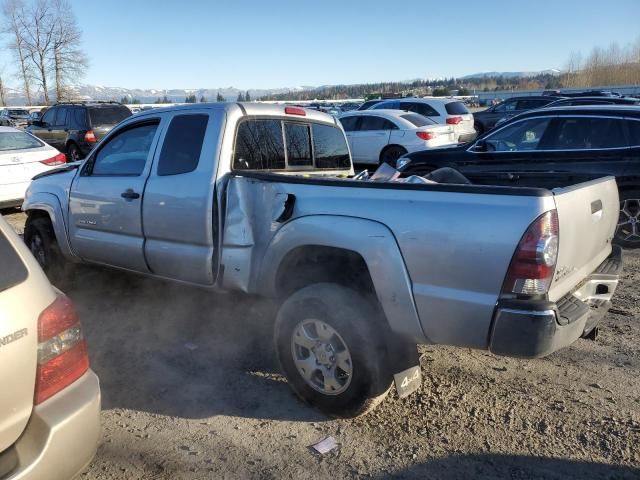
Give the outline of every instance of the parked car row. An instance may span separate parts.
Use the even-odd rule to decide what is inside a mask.
[[[615,176],[619,188],[620,200],[619,219],[615,237],[617,243],[629,248],[640,248],[640,108],[636,105],[583,105],[579,106],[558,106],[529,111],[512,118],[472,143],[446,148],[409,153],[398,160],[397,164],[407,174],[424,174],[442,167],[454,167],[473,181],[498,175],[500,184],[509,185],[519,181],[524,172],[553,173],[554,181],[563,178],[583,178],[591,176]],[[534,181],[537,186],[548,186],[547,182]]]

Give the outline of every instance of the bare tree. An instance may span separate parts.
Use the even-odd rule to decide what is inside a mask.
[[[0,102],[2,106],[6,106],[7,105],[6,98],[6,89],[4,81],[4,68],[0,69]]]
[[[22,29],[24,34],[24,45],[27,59],[29,60],[35,71],[35,80],[42,92],[44,103],[49,105],[49,83],[48,81],[51,69],[51,54],[53,46],[55,29],[56,28],[52,5],[50,0],[36,0],[26,11],[25,15],[20,17]]]
[[[10,38],[9,47],[14,53],[18,62],[19,70],[19,75],[22,81],[27,104],[32,105],[31,80],[31,71],[24,42],[24,26],[25,6],[23,0],[6,0],[3,5],[3,13],[5,18],[4,31]]]
[[[69,83],[83,76],[88,65],[87,57],[80,48],[81,32],[67,0],[52,0],[54,11],[54,36],[52,48],[52,63],[57,101],[70,99]]]

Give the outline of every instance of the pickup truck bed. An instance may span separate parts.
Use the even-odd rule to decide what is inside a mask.
[[[504,355],[537,357],[567,345],[596,326],[594,311],[604,312],[617,284],[620,261],[620,251],[611,247],[618,211],[618,193],[612,177],[546,189],[527,186],[432,184],[355,181],[343,131],[332,117],[294,107],[247,104],[220,104],[161,109],[129,118],[109,134],[82,165],[33,180],[23,208],[30,213],[24,238],[43,260],[51,272],[61,260],[96,263],[201,286],[243,291],[275,298],[281,305],[276,321],[275,344],[281,366],[294,390],[307,401],[333,415],[356,415],[371,409],[388,390],[393,373],[401,396],[419,386],[416,343],[431,343],[485,349]],[[173,127],[192,125],[184,135],[202,132],[187,148]],[[134,137],[134,152],[121,154],[119,135]],[[125,175],[114,175],[112,170],[124,167]],[[191,144],[201,142],[199,152]]]

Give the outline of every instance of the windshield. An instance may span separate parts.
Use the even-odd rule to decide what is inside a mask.
[[[21,132],[0,132],[0,151],[21,150],[32,149],[41,147],[44,145],[38,140],[29,134]]]
[[[109,106],[88,108],[92,126],[109,125],[114,125],[132,115],[131,111],[127,107],[118,105],[120,106]]]
[[[8,115],[13,116],[27,116],[29,115],[29,111],[25,110],[13,109],[9,110],[8,111]]]

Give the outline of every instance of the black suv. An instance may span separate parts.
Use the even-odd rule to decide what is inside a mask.
[[[559,99],[560,97],[549,95],[543,95],[541,96],[527,96],[510,98],[485,110],[473,113],[474,117],[474,125],[477,133],[480,135],[494,128],[497,122],[502,119],[511,117],[532,109],[542,108],[552,102]]]
[[[511,119],[475,142],[449,148],[441,148],[410,153],[400,158],[397,164],[405,174],[423,175],[439,167],[452,167],[459,170],[472,181],[481,182],[483,177],[488,175],[494,180],[498,171],[505,185],[522,183],[519,173],[542,172],[554,172],[553,176],[543,175],[534,182],[537,187],[554,188],[562,183],[562,179],[569,177],[576,182],[611,175],[616,177],[620,194],[621,207],[616,239],[617,243],[628,248],[640,247],[640,106],[597,105],[548,108],[527,112]]]
[[[117,124],[133,114],[126,106],[113,102],[103,103],[98,102],[94,103],[59,103],[49,108],[39,120],[32,121],[31,125],[27,128],[29,132],[67,155],[69,161],[79,160],[85,157],[99,140]]]

